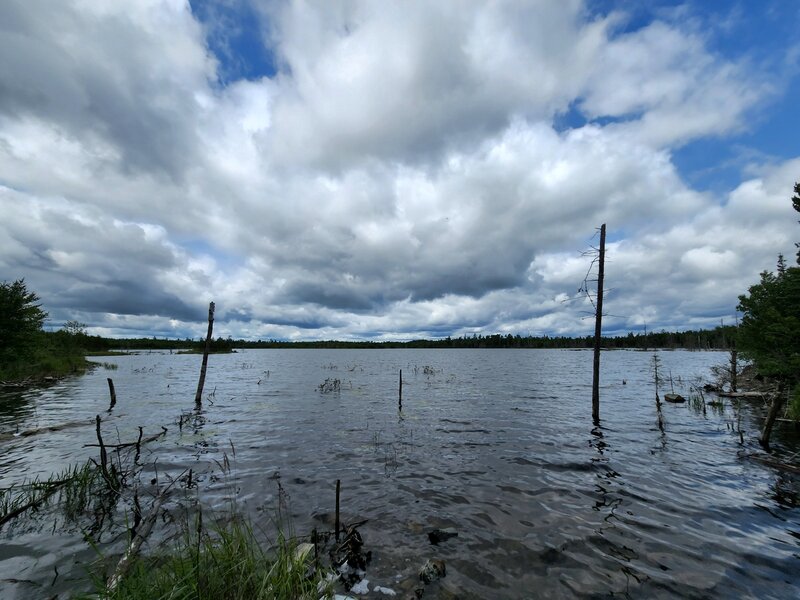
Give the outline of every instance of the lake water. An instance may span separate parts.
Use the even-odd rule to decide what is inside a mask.
[[[800,577],[800,480],[740,455],[759,452],[755,440],[764,410],[758,403],[702,411],[688,404],[663,404],[664,431],[657,426],[651,353],[622,351],[602,353],[601,428],[591,424],[591,352],[552,350],[250,350],[210,358],[202,414],[192,415],[200,356],[154,353],[100,359],[118,365],[118,370],[98,370],[44,389],[0,398],[0,475],[3,487],[37,475],[45,476],[96,455],[94,417],[101,414],[106,442],[134,441],[141,425],[146,436],[168,427],[166,436],[148,445],[143,457],[161,477],[193,468],[202,505],[222,510],[232,499],[258,524],[269,521],[280,505],[298,534],[330,526],[339,479],[344,520],[369,520],[360,530],[373,559],[367,570],[368,583],[406,592],[426,558],[444,559],[448,575],[424,597],[505,598],[610,596],[707,598],[724,597],[795,598]],[[3,598],[50,597],[76,589],[94,555],[78,531],[61,530],[43,517],[0,529],[0,587]],[[724,352],[659,352],[661,374],[684,396],[697,377],[711,380],[710,367],[727,362]],[[459,536],[433,547],[426,532],[441,527],[455,527]],[[793,432],[779,430],[773,435],[779,452],[791,453]],[[68,423],[67,429],[13,438],[9,433]],[[119,402],[109,414],[106,376],[114,378]],[[106,536],[104,550],[121,552],[125,538]],[[324,394],[318,387],[327,379],[340,381],[340,390]],[[398,412],[398,370],[403,369],[403,410]],[[227,475],[220,472],[226,456],[231,466]]]

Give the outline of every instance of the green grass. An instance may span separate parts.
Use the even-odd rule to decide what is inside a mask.
[[[71,467],[44,480],[37,479],[7,488],[0,489],[0,526],[31,511],[37,510],[57,497],[60,506],[68,518],[73,519],[88,508],[97,499],[105,484],[98,469],[91,461],[82,466]]]
[[[0,381],[9,382],[33,382],[40,381],[48,377],[58,378],[73,374],[83,373],[90,365],[80,348],[65,347],[55,344],[51,344],[34,348],[22,355],[12,357],[7,360],[0,362]]]
[[[107,589],[104,578],[97,592],[102,598],[117,599],[183,599],[204,600],[315,599],[332,596],[331,584],[326,581],[324,572],[313,567],[313,550],[305,553],[305,557],[298,556],[298,545],[278,534],[278,542],[271,546],[264,540],[259,540],[250,523],[240,517],[235,516],[226,521],[217,523],[207,532],[196,526],[187,528],[181,538],[149,556],[138,557],[115,589]]]

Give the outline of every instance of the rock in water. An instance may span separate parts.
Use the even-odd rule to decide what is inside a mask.
[[[419,573],[419,578],[423,583],[428,584],[446,576],[446,570],[445,561],[438,559],[429,559],[422,567]]]
[[[669,393],[664,395],[664,401],[672,403],[680,403],[685,402],[685,398],[678,394],[673,393]]]
[[[453,528],[446,528],[442,529],[435,529],[428,533],[429,540],[431,544],[437,545],[441,542],[445,541],[453,537],[458,537],[458,532]]]

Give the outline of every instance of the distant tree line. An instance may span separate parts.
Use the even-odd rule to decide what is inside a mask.
[[[318,341],[248,340],[218,337],[212,341],[212,352],[224,352],[232,349],[281,348],[556,348],[573,349],[592,348],[594,341],[593,336],[529,336],[492,334],[488,335],[475,334],[470,336],[450,337],[435,339],[419,339],[407,341],[356,341],[326,340]],[[729,349],[736,335],[736,328],[732,326],[719,326],[714,329],[671,332],[630,333],[624,336],[602,337],[602,346],[609,349],[651,349],[655,348],[696,350]],[[103,352],[113,350],[136,350],[143,349],[164,350],[171,349],[202,350],[205,341],[199,339],[137,338],[118,339],[80,334],[79,342],[88,352]],[[59,331],[49,335],[57,336],[63,333]]]

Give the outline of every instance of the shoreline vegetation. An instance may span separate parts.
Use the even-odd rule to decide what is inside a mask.
[[[158,338],[110,338],[85,334],[82,324],[73,324],[71,328],[54,331],[38,331],[30,337],[30,343],[17,355],[8,357],[0,366],[0,387],[21,387],[46,383],[72,375],[84,373],[97,364],[88,359],[95,357],[124,355],[133,351],[150,350],[169,350],[181,354],[204,354],[205,340]],[[269,340],[245,340],[219,337],[210,341],[209,354],[233,353],[240,349],[359,349],[420,348],[439,349],[443,348],[464,349],[591,349],[594,344],[594,336],[567,337],[561,336],[475,335],[455,338],[419,339],[404,341],[336,340],[303,341]],[[630,333],[625,336],[605,336],[601,338],[601,347],[605,350],[625,349],[646,351],[655,349],[714,350],[729,350],[733,345],[737,329],[732,326],[719,326],[714,329],[671,332]]]
[[[594,336],[524,336],[508,334],[476,335],[471,336],[387,341],[363,340],[315,340],[311,341],[267,340],[249,340],[217,337],[211,341],[210,353],[232,352],[236,349],[289,348],[452,348],[485,348],[588,349],[594,347]],[[624,336],[601,336],[601,346],[606,349],[642,349],[728,350],[735,344],[736,326],[719,326],[713,329],[666,332],[630,333]],[[203,353],[205,340],[185,338],[109,338],[81,334],[80,342],[88,353],[95,355],[132,350],[186,350],[190,353]]]
[[[84,373],[95,365],[89,358],[122,355],[141,350],[169,350],[181,354],[203,354],[205,344],[203,340],[158,338],[129,338],[119,339],[88,335],[82,331],[62,330],[52,332],[38,331],[25,353],[4,362],[0,367],[0,386],[17,388],[46,383],[72,375]],[[574,337],[558,336],[521,336],[495,334],[436,339],[418,339],[406,341],[330,340],[313,341],[249,340],[218,337],[210,342],[209,354],[233,353],[240,349],[343,349],[428,348],[481,349],[508,348],[531,349],[591,349],[594,343],[593,336]],[[601,345],[604,350],[625,349],[643,350],[662,349],[709,350],[729,350],[737,333],[734,326],[720,326],[714,329],[677,332],[653,332],[601,338]]]

